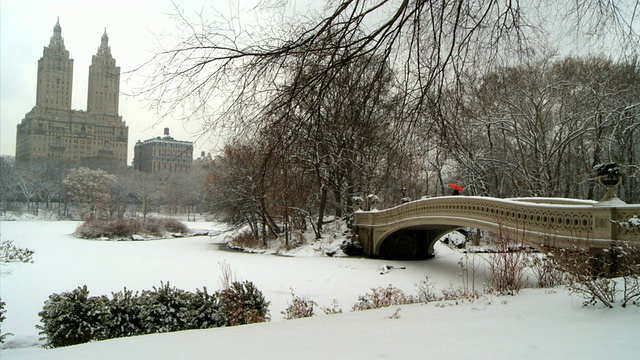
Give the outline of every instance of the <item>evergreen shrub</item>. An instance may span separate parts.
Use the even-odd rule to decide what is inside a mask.
[[[6,311],[4,307],[5,307],[6,303],[0,299],[0,329],[2,322],[6,319],[5,315]],[[12,335],[9,333],[1,333],[1,330],[0,333],[0,344],[4,343],[5,338],[9,335]]]
[[[104,326],[108,311],[108,300],[105,296],[97,297],[89,297],[89,291],[86,285],[69,292],[50,295],[39,315],[42,325],[37,325],[41,335],[46,335],[40,340],[46,340],[45,347],[53,348],[85,343],[95,339],[100,339],[104,337]]]
[[[197,289],[195,294],[192,294],[191,303],[191,309],[192,313],[191,324],[191,329],[204,329],[224,326],[226,322],[224,317],[219,308],[220,306],[216,294],[209,294],[204,286],[203,290]]]
[[[132,336],[144,334],[142,322],[140,316],[141,310],[140,308],[141,304],[139,292],[135,292],[125,289],[117,293],[112,293],[112,298],[109,303],[109,310],[108,319],[104,322],[105,329],[104,333],[106,338],[115,338]]]
[[[148,334],[169,332],[190,329],[191,319],[191,294],[186,291],[172,287],[171,287],[168,281],[166,284],[161,283],[160,287],[150,290],[142,292],[139,303],[140,312],[139,316],[144,333]]]
[[[52,348],[67,346],[94,341],[129,336],[195,329],[201,329],[269,321],[268,303],[262,293],[250,282],[233,282],[229,283],[225,289],[209,294],[206,288],[198,289],[193,293],[170,286],[169,282],[140,293],[125,289],[117,293],[112,293],[111,299],[105,296],[91,297],[86,285],[69,292],[51,295],[39,314],[42,325],[37,325],[46,347]]]

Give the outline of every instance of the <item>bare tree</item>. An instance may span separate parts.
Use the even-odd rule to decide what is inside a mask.
[[[108,174],[102,170],[92,170],[81,167],[82,168],[71,169],[65,178],[62,182],[66,189],[70,201],[81,206],[82,217],[89,213],[90,218],[94,219],[96,215],[109,208],[111,199],[111,189],[116,186],[116,179],[114,175]]]
[[[578,170],[589,173],[594,166],[603,162],[613,161],[623,164],[636,164],[638,160],[637,153],[637,146],[640,135],[640,68],[637,58],[630,61],[616,62],[600,57],[591,57],[587,58],[569,58],[557,63],[555,69],[572,87],[572,92],[564,95],[573,100],[574,107],[580,110],[582,117],[592,129],[585,141],[584,160],[565,164],[568,168],[574,163],[580,164],[584,167]],[[596,198],[598,188],[595,181],[588,181],[586,195],[590,199]],[[625,185],[626,195],[633,197],[636,192],[630,188],[634,183],[633,176]],[[640,198],[636,197],[628,200],[637,202]]]
[[[0,210],[4,215],[8,209],[9,202],[14,201],[17,194],[17,189],[18,179],[15,167],[15,160],[13,157],[5,156],[0,156]]]
[[[452,152],[458,164],[460,173],[481,194],[504,196],[558,196],[582,198],[594,198],[595,184],[591,173],[594,165],[603,161],[616,161],[624,164],[633,163],[632,155],[639,122],[637,105],[640,100],[638,70],[634,62],[615,63],[601,58],[566,58],[561,60],[548,56],[515,66],[506,67],[476,79],[466,88],[474,94],[467,98],[456,129],[457,134]]]
[[[158,175],[136,171],[133,172],[127,173],[123,180],[123,186],[129,198],[142,208],[137,210],[142,212],[143,216],[146,220],[146,217],[153,207],[159,204],[162,196],[162,185]]]
[[[262,244],[266,246],[267,236],[266,225],[265,203],[263,191],[265,187],[259,185],[263,180],[260,170],[260,163],[262,159],[259,148],[249,143],[244,143],[238,140],[228,144],[221,155],[215,158],[210,166],[210,173],[205,181],[205,201],[209,204],[211,211],[222,214],[224,221],[234,224],[240,224],[245,222],[249,224],[256,239],[262,239]]]
[[[17,186],[27,205],[27,210],[32,210],[34,215],[38,216],[39,208],[39,201],[47,184],[45,176],[46,172],[44,172],[42,167],[33,165],[35,166],[20,166],[17,170]],[[36,207],[32,207],[34,201]]]
[[[558,13],[564,22],[552,22],[557,26],[575,25],[571,30],[588,31],[592,35],[614,34],[631,53],[638,48],[639,38],[635,24],[639,7],[632,1],[589,0],[567,4],[548,0],[539,6],[525,6],[520,1],[468,0],[329,0],[323,11],[300,17],[280,16],[286,22],[278,23],[275,14],[268,22],[268,27],[251,26],[247,31],[238,18],[206,18],[203,13],[198,20],[192,20],[177,8],[175,14],[182,36],[160,51],[148,69],[148,83],[141,91],[161,113],[190,118],[199,117],[206,121],[205,129],[233,126],[241,129],[264,120],[263,111],[284,97],[297,96],[310,87],[324,87],[340,81],[332,76],[350,64],[375,55],[387,60],[392,66],[400,83],[404,84],[406,120],[415,123],[419,120],[436,121],[446,128],[446,119],[420,116],[425,109],[440,107],[445,88],[455,88],[466,71],[481,71],[494,62],[530,56],[529,47],[537,45],[538,35],[549,36],[543,27],[546,17]],[[300,62],[317,64],[312,74],[295,72]],[[295,91],[282,94],[279,84],[288,78]],[[385,62],[370,62],[368,66],[377,69]]]

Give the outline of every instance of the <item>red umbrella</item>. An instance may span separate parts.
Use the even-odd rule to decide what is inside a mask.
[[[459,192],[463,192],[463,188],[462,187],[458,185],[453,183],[449,183],[448,185],[450,188],[454,190],[458,190]]]

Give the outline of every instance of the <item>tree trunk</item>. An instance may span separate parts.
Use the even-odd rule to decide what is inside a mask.
[[[261,243],[262,247],[266,248],[268,245],[268,235],[267,224],[268,220],[265,208],[264,197],[261,197],[259,203],[260,210],[261,226]]]
[[[333,191],[334,195],[335,204],[335,210],[334,214],[337,219],[341,218],[343,214],[342,210],[341,195],[341,188],[337,188]]]
[[[320,238],[322,233],[322,228],[324,215],[326,206],[327,198],[327,190],[326,186],[323,185],[321,189],[321,194],[319,207],[318,214],[317,227],[316,238]]]
[[[600,113],[596,117],[595,133],[594,146],[593,158],[592,163],[592,168],[599,164],[601,161],[602,146],[601,142],[602,132],[603,130],[601,124],[602,121]],[[597,186],[596,182],[592,181],[589,184],[589,188],[587,198],[590,199],[594,199],[595,186]]]

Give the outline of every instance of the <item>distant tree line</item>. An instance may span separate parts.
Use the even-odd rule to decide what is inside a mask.
[[[602,57],[572,58],[558,58],[545,56],[514,66],[504,67],[469,82],[460,111],[452,121],[449,152],[455,164],[456,176],[468,189],[471,194],[505,197],[524,196],[555,196],[598,200],[602,193],[594,179],[592,170],[595,165],[606,162],[640,165],[640,65],[637,58],[617,63]],[[630,176],[619,190],[619,196],[629,202],[640,203],[640,184],[637,177]]]
[[[126,216],[138,216],[145,217],[152,212],[170,214],[182,213],[190,215],[203,211],[202,199],[205,169],[195,165],[190,173],[145,173],[124,167],[120,168],[110,168],[110,172],[96,168],[85,167],[49,159],[39,159],[23,164],[16,164],[13,157],[3,156],[0,160],[0,211],[27,212],[37,216],[43,210],[60,218],[86,219],[91,218],[120,218]]]
[[[374,72],[358,63],[336,70],[331,84],[304,88],[305,94],[286,82],[261,121],[229,140],[223,150],[211,163],[188,174],[165,173],[149,174],[123,169],[112,169],[112,173],[86,168],[72,168],[50,160],[33,161],[27,166],[16,166],[11,156],[0,158],[0,203],[2,211],[13,210],[19,204],[36,215],[43,207],[61,217],[120,217],[134,213],[144,217],[151,212],[180,213],[209,212],[222,215],[227,222],[249,224],[255,237],[265,244],[269,237],[282,237],[288,245],[294,231],[312,229],[319,238],[329,217],[342,218],[354,210],[353,197],[377,194],[385,208],[409,199],[450,194],[447,183],[456,182],[465,188],[464,194],[503,197],[542,196],[599,199],[604,193],[596,183],[592,168],[599,163],[612,161],[624,164],[640,164],[640,64],[635,60],[617,62],[601,57],[569,58],[539,56],[518,65],[501,67],[481,76],[468,75],[460,87],[446,91],[441,101],[452,106],[442,106],[438,115],[425,111],[423,117],[438,116],[439,121],[416,120],[429,126],[415,126],[404,118],[402,92],[390,66],[384,66],[384,59],[369,57],[366,62],[381,62]],[[633,172],[618,189],[618,196],[630,203],[640,203],[640,182]],[[313,70],[314,63],[301,62],[295,71],[300,74]]]

